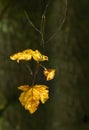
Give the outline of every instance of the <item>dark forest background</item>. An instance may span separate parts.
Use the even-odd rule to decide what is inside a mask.
[[[76,0],[67,0],[67,11],[66,8],[66,0],[0,0],[0,130],[89,130],[89,67],[89,7],[89,0],[74,1]],[[56,75],[54,81],[45,82],[41,75],[41,71],[38,81],[43,84],[43,82],[49,86],[50,98],[44,105],[40,105],[37,111],[32,115],[27,111],[23,108],[18,99],[20,93],[17,87],[23,84],[28,84],[30,81],[30,75],[27,68],[23,64],[19,64],[14,61],[11,61],[9,57],[14,53],[21,51],[29,48],[35,50],[37,49],[49,57],[49,62],[45,63],[46,66],[51,67],[56,69]],[[47,5],[48,5],[46,15],[46,19],[44,41],[44,45],[41,41],[41,37],[38,32],[34,30],[28,21],[24,12],[25,9],[29,17],[36,26],[38,28],[40,28],[40,24],[42,15]],[[49,39],[55,32],[57,34],[51,39]]]

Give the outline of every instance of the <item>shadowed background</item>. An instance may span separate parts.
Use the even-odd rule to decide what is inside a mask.
[[[66,0],[49,0],[51,1],[45,0],[12,0],[0,0],[0,130],[60,130],[88,130],[89,128],[89,68],[88,70],[89,62],[89,40],[88,36],[89,32],[88,25],[89,27],[89,13],[88,9],[89,5],[89,0],[83,0],[79,1],[71,0],[68,1],[67,6],[66,18],[64,23],[62,27],[55,37],[50,40],[48,40],[58,29],[63,21],[65,17],[66,5]],[[14,61],[11,61],[9,57],[14,53],[21,51],[28,48],[35,50],[36,48],[49,57],[49,61],[44,64],[49,68],[51,67],[56,69],[56,75],[54,81],[45,82],[44,78],[43,78],[40,69],[39,76],[37,82],[48,85],[50,93],[50,98],[44,105],[40,105],[37,111],[32,115],[22,107],[18,99],[20,93],[17,87],[24,84],[30,84],[31,79],[30,78],[30,74],[28,70],[25,66],[23,62],[19,64]],[[29,17],[36,26],[36,27],[40,29],[41,18],[46,6],[48,5],[46,16],[45,33],[44,38],[45,42],[42,45],[40,34],[33,29],[27,19],[25,15],[24,10],[26,11]],[[33,63],[32,65],[33,69],[34,69]],[[30,65],[29,63],[26,64]]]

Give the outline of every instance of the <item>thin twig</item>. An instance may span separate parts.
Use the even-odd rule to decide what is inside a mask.
[[[44,11],[42,15],[41,24],[41,42],[44,48],[44,34],[45,30],[44,32],[45,28],[45,22],[46,14],[48,6],[48,5],[47,3]]]
[[[45,15],[42,15],[41,26],[41,42],[44,47],[44,34],[45,22]]]
[[[26,17],[30,24],[37,32],[41,34],[40,30],[34,25],[30,18],[25,10],[24,11],[24,12],[26,16]]]
[[[35,30],[36,31],[39,33],[40,33],[41,37],[41,42],[43,46],[44,44],[44,36],[45,22],[45,16],[47,11],[48,5],[47,3],[46,6],[42,16],[41,23],[41,29],[39,30],[34,24],[30,18],[25,10],[24,11],[26,17],[30,24]]]
[[[65,2],[66,7],[65,8],[65,12],[63,20],[61,23],[61,24],[58,28],[56,32],[52,35],[51,36],[46,42],[47,43],[54,38],[61,29],[62,28],[64,23],[66,19],[67,11],[67,0],[65,0],[66,4]]]

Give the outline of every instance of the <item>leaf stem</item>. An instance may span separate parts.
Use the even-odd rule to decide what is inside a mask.
[[[32,86],[34,85],[36,77],[40,67],[39,63],[37,63],[34,74],[33,75]]]
[[[33,73],[30,67],[31,66],[29,66],[25,63],[26,68],[29,70],[31,76],[33,76]]]
[[[41,64],[38,64],[45,70],[47,70],[46,67]]]

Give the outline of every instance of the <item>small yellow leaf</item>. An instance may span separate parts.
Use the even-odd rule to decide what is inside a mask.
[[[17,60],[18,64],[20,60],[31,60],[32,58],[32,52],[34,52],[30,49],[27,49],[27,50],[20,52],[17,53],[11,56],[10,55],[11,60]]]
[[[55,74],[55,69],[46,69],[44,70],[44,74],[46,77],[47,82],[48,80],[52,80],[54,78]]]
[[[33,59],[36,61],[43,61],[48,60],[48,57],[44,55],[43,55],[37,50],[33,52]]]
[[[25,108],[26,110],[30,110],[29,111],[32,115],[37,109],[40,102],[41,101],[43,103],[45,103],[48,98],[49,98],[48,93],[50,91],[46,90],[49,88],[47,86],[43,85],[37,85],[33,86],[26,85],[22,86],[21,86],[17,88],[23,91],[20,96],[19,99],[21,103]]]

